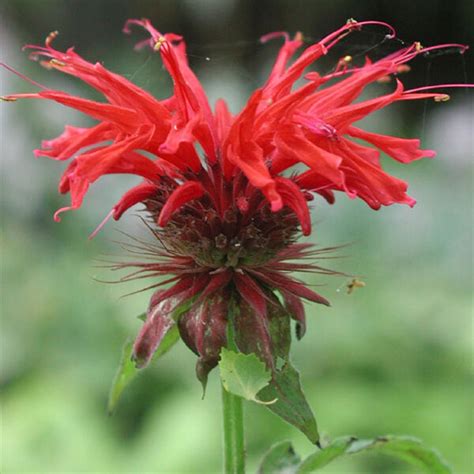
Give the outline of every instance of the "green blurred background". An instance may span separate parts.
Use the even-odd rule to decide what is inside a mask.
[[[217,374],[213,372],[204,401],[194,374],[195,356],[181,344],[138,378],[126,393],[115,416],[108,417],[105,409],[108,392],[125,338],[135,336],[150,294],[120,298],[135,287],[97,283],[94,278],[109,278],[108,272],[95,268],[98,258],[109,253],[120,257],[123,252],[113,241],[122,238],[118,230],[139,234],[144,230],[133,212],[118,224],[110,224],[91,242],[86,237],[134,180],[119,176],[106,178],[91,191],[82,210],[65,215],[61,224],[53,223],[52,212],[69,200],[55,192],[63,165],[31,156],[41,139],[58,136],[65,123],[76,125],[91,123],[77,113],[46,102],[22,102],[0,106],[2,141],[1,327],[2,449],[1,472],[171,472],[219,472],[221,464],[219,393]],[[458,89],[449,103],[397,104],[363,124],[372,131],[422,137],[424,147],[438,150],[438,158],[403,166],[386,161],[387,169],[410,182],[411,195],[419,201],[415,208],[392,207],[376,212],[341,195],[333,207],[317,199],[312,210],[315,227],[312,239],[323,246],[353,242],[335,267],[360,276],[368,285],[349,296],[344,290],[345,279],[312,277],[311,282],[325,285],[320,291],[332,301],[332,308],[308,306],[308,333],[302,341],[293,345],[293,361],[301,372],[305,389],[325,437],[347,434],[368,437],[389,433],[411,434],[438,448],[460,474],[473,472],[472,441],[472,209],[473,95]],[[119,31],[128,17],[149,17],[159,29],[186,35],[191,62],[213,100],[225,96],[236,113],[253,89],[263,82],[278,44],[258,45],[259,36],[274,30],[302,31],[316,40],[350,18],[391,21],[404,41],[419,40],[426,45],[449,41],[472,43],[473,1],[254,1],[249,0],[167,1],[3,0],[0,6],[1,21],[0,39],[2,60],[49,87],[97,97],[77,81],[29,62],[20,49],[24,43],[41,43],[50,30],[60,30],[56,47],[77,46],[77,51],[92,61],[98,60],[162,98],[169,94],[170,83],[156,54],[132,51],[139,34],[130,39]],[[264,408],[246,404],[248,471],[254,473],[259,459],[272,443],[290,438],[301,454],[313,450],[304,437]],[[472,80],[472,53],[418,59],[405,81],[409,86]],[[335,463],[323,472],[354,473],[416,472],[389,458],[364,455]],[[325,71],[343,54],[361,54],[382,39],[379,29],[353,35],[320,66]],[[0,94],[28,91],[33,87],[2,69]],[[388,53],[390,44],[383,44],[370,54]]]

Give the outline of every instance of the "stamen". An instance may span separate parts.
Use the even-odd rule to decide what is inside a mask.
[[[435,89],[446,88],[474,88],[474,84],[470,83],[466,83],[468,84],[439,84],[427,86],[420,87],[408,90],[405,91],[404,94],[419,93],[417,92],[427,91]]]
[[[13,102],[17,101],[17,99],[13,97],[5,96],[0,96],[0,100],[6,102]]]
[[[355,26],[359,24],[359,22],[353,18],[349,18],[346,22],[346,25],[351,25]]]
[[[285,41],[286,42],[290,41],[290,37],[288,33],[289,32],[282,31],[279,31],[275,32],[269,33],[260,37],[260,42],[264,44],[267,42],[277,38],[283,37]]]
[[[165,42],[166,44],[166,38],[164,36],[160,36],[155,44],[153,48],[155,51],[159,51],[161,47]]]
[[[39,63],[42,67],[46,69],[51,70],[53,69],[53,65],[52,65],[50,60],[47,61],[43,60],[44,61],[40,61]]]
[[[356,30],[360,30],[363,26],[370,25],[375,25],[382,26],[388,29],[390,31],[386,36],[387,39],[391,39],[396,37],[396,32],[394,28],[390,25],[388,23],[376,21],[366,21],[358,22],[352,18],[350,18],[345,25],[334,32],[327,36],[322,40],[319,43],[323,45],[328,49],[332,48],[336,44],[347,35]]]
[[[295,35],[294,40],[295,41],[304,42],[304,38],[303,33],[298,31]]]
[[[67,65],[67,64],[58,60],[53,58],[48,62],[53,66],[62,67],[66,67]]]
[[[2,62],[0,62],[0,66],[3,67],[9,71],[13,73],[24,80],[42,89],[47,89],[46,87],[35,81],[29,78],[23,74],[13,68]],[[11,101],[13,100],[9,99],[7,100]],[[5,100],[7,99],[3,99],[1,100]],[[17,99],[12,99],[15,100]]]
[[[396,60],[397,62],[401,62],[405,63],[411,60],[421,53],[426,56],[429,56],[431,52],[436,51],[441,51],[437,54],[442,54],[442,50],[448,51],[449,50],[455,50],[461,54],[463,54],[470,47],[464,44],[454,43],[450,43],[432,46],[424,48],[419,42],[415,42],[412,46],[406,49]]]
[[[398,74],[407,73],[411,71],[411,67],[410,66],[406,64],[402,64],[397,67],[396,71]]]
[[[93,232],[89,235],[88,239],[91,240],[95,237],[100,230],[104,227],[107,222],[113,215],[115,211],[115,208],[113,208],[106,216]]]
[[[437,102],[446,102],[450,100],[450,96],[447,94],[442,94],[434,97],[434,101]]]
[[[393,78],[389,75],[385,75],[377,79],[376,82],[382,84],[390,83],[392,79]]]
[[[56,30],[57,31],[53,31],[46,37],[45,41],[45,45],[48,47],[50,47],[53,40],[58,36],[59,32]]]

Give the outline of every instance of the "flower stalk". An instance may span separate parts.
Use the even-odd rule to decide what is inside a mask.
[[[223,436],[224,474],[245,474],[245,447],[244,432],[243,409],[243,402],[242,398],[227,391],[221,381],[223,420]],[[226,327],[227,344],[227,348],[231,350],[238,351],[234,336],[233,305],[232,300],[229,306],[227,329]]]
[[[223,430],[224,452],[224,470],[225,474],[244,474],[245,470],[245,454],[244,431],[243,413],[242,398],[230,393],[222,385]]]

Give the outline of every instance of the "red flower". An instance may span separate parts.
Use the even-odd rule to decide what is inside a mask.
[[[252,94],[243,110],[234,117],[221,99],[212,111],[203,88],[187,63],[185,45],[180,36],[160,33],[146,20],[128,20],[124,32],[133,24],[145,28],[152,37],[143,42],[159,53],[174,83],[174,94],[161,102],[123,77],[83,59],[71,48],[64,53],[54,49],[51,44],[57,33],[50,34],[44,47],[28,46],[34,58],[43,58],[43,65],[79,78],[103,94],[107,102],[89,100],[45,88],[37,93],[9,95],[3,99],[35,98],[52,100],[83,112],[99,122],[91,128],[66,127],[64,133],[54,140],[45,140],[35,154],[57,160],[72,159],[59,184],[60,193],[71,193],[71,205],[55,212],[56,221],[64,210],[80,208],[90,185],[106,174],[124,173],[142,176],[144,182],[129,190],[110,212],[116,220],[132,206],[143,202],[150,217],[150,226],[159,244],[141,244],[142,250],[157,261],[127,264],[138,269],[129,277],[172,275],[153,287],[173,283],[167,290],[159,289],[152,297],[147,320],[136,342],[135,355],[139,365],[145,365],[167,330],[177,322],[184,342],[199,355],[198,373],[204,377],[216,363],[220,349],[226,342],[229,300],[236,300],[240,309],[236,339],[249,350],[256,350],[269,366],[273,365],[272,308],[281,307],[298,322],[298,337],[305,333],[303,299],[328,305],[328,301],[287,274],[296,270],[330,272],[301,259],[319,254],[308,245],[295,243],[300,228],[304,236],[312,232],[308,203],[316,192],[332,204],[335,191],[343,191],[351,198],[359,197],[374,209],[395,203],[414,205],[415,201],[406,194],[406,183],[384,172],[379,161],[380,150],[403,163],[434,156],[434,151],[421,149],[419,140],[382,135],[360,129],[354,123],[395,101],[431,98],[445,100],[445,94],[424,91],[430,87],[406,91],[398,78],[392,92],[372,99],[355,102],[368,85],[408,68],[404,65],[420,53],[448,46],[466,50],[463,45],[445,45],[422,49],[418,42],[379,60],[356,66],[348,55],[340,60],[334,72],[322,76],[315,72],[305,74],[306,84],[294,86],[307,68],[353,30],[372,24],[386,26],[393,37],[394,29],[381,22],[350,22],[305,50],[289,65],[297,50],[304,45],[300,34],[291,40],[285,32],[264,36],[263,42],[281,36],[285,40],[266,83]],[[187,302],[193,304],[177,318],[175,310]],[[256,333],[261,343],[248,346]],[[288,174],[296,163],[304,166]],[[361,145],[357,138],[372,146]],[[280,293],[283,303],[274,294]]]

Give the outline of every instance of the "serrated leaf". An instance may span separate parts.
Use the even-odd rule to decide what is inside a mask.
[[[114,378],[109,395],[107,409],[110,416],[115,410],[122,394],[125,389],[134,379],[140,371],[132,360],[133,346],[133,341],[129,340],[124,345],[118,369]],[[153,356],[152,360],[156,360],[170,350],[173,345],[179,340],[179,332],[177,326],[173,326],[165,335]]]
[[[296,472],[300,474],[312,472],[325,466],[333,460],[344,455],[359,453],[368,450],[378,452],[396,457],[414,465],[422,469],[431,474],[449,474],[452,472],[450,468],[437,451],[427,446],[419,440],[410,436],[399,436],[389,435],[367,440],[361,440],[351,437],[338,438],[333,441],[325,448],[311,455],[305,459]]]
[[[276,399],[276,402],[268,406],[269,409],[289,423],[297,428],[305,434],[312,443],[317,443],[319,439],[319,435],[315,418],[313,413],[307,402],[301,387],[299,375],[298,371],[287,361],[280,370],[276,370],[269,385],[260,391],[259,396],[260,400],[271,400]]]
[[[259,403],[272,403],[275,401],[261,402],[256,396],[261,389],[268,385],[271,378],[271,374],[262,361],[254,354],[245,354],[232,351],[222,347],[220,355],[219,367],[221,380],[224,387],[227,391],[242,398]]]
[[[296,474],[298,466],[300,462],[300,456],[296,454],[291,443],[288,440],[274,445],[270,449],[265,455],[258,470],[258,474]]]

